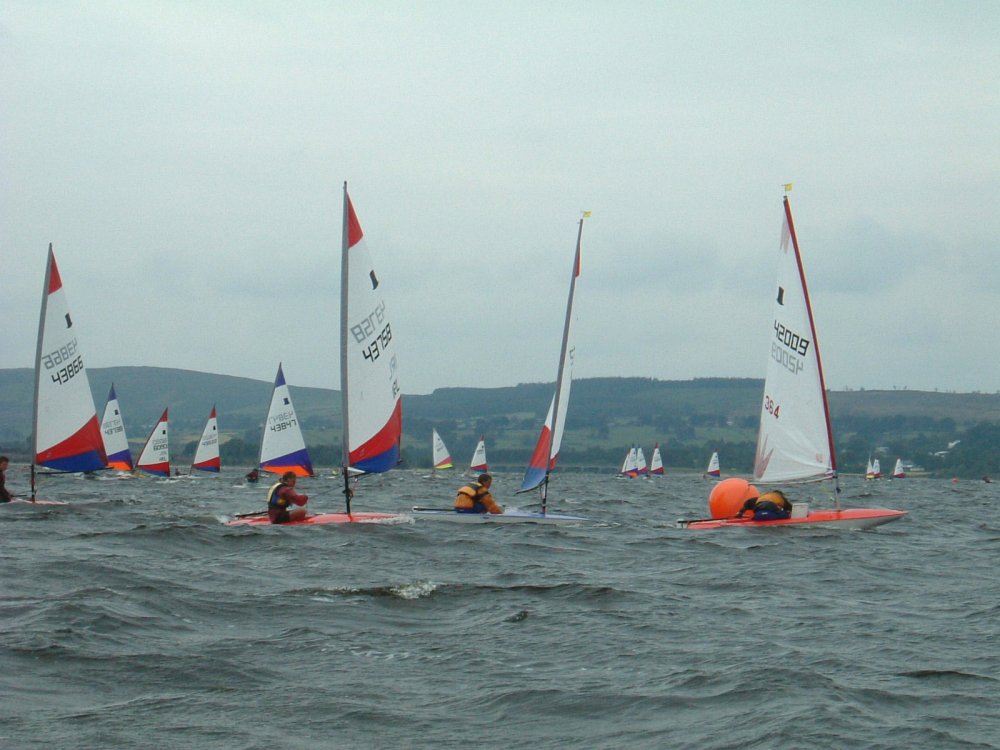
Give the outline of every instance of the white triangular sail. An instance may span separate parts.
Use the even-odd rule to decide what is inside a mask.
[[[901,459],[897,458],[892,474],[892,478],[905,478],[905,473]]]
[[[484,436],[481,436],[478,442],[470,464],[470,472],[480,474],[488,472],[488,466]]]
[[[872,463],[873,471],[873,479],[882,479],[882,474],[879,459],[875,458]]]
[[[192,469],[209,472],[221,472],[220,450],[216,409],[214,405],[204,427],[204,428],[192,465]]]
[[[636,450],[636,472],[639,477],[648,474],[648,467],[644,453],[640,445]]]
[[[306,448],[301,429],[283,372],[283,364],[279,363],[269,408],[264,427],[260,451],[260,469],[279,475],[291,471],[298,476],[313,476],[313,469],[310,457]]]
[[[866,467],[865,478],[867,480],[871,480],[875,479],[875,472],[871,457],[869,456]]]
[[[136,468],[157,476],[170,477],[168,421],[168,412],[166,408],[148,437],[136,463]]]
[[[101,429],[109,468],[121,471],[133,471],[134,465],[126,434],[118,398],[115,391],[114,384],[112,384],[106,404],[101,425]]]
[[[713,452],[710,458],[706,471],[706,476],[721,477],[721,472],[718,452]]]
[[[658,442],[654,447],[650,462],[649,473],[652,475],[664,475],[664,468],[661,454]]]
[[[778,258],[778,273],[773,305],[773,318],[769,326],[768,361],[754,469],[754,480],[770,483],[808,480],[833,477],[836,469],[823,374],[810,302],[787,195],[784,200],[784,214]]]
[[[637,476],[637,454],[636,449],[633,445],[627,452],[618,475],[622,476],[633,477]]]
[[[106,468],[107,460],[102,434],[80,347],[57,265],[50,243],[44,282],[36,350],[33,427],[34,445],[32,468],[32,498],[35,490],[34,476],[36,464],[60,472],[83,472]]]
[[[434,470],[451,469],[454,465],[453,460],[443,440],[440,436],[436,429],[432,429],[433,465]]]

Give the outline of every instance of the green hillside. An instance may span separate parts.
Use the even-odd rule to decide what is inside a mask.
[[[712,450],[719,450],[725,473],[751,472],[763,382],[756,379],[703,378],[685,381],[662,381],[649,378],[595,378],[574,381],[560,465],[610,471],[617,467],[630,444],[643,445],[647,452],[659,441],[668,469],[702,471]],[[830,392],[830,401],[840,469],[846,473],[861,472],[870,453],[892,461],[898,456],[937,474],[971,476],[1000,473],[996,445],[1000,444],[1000,394],[960,394],[898,390]],[[179,466],[190,460],[205,419],[214,404],[218,409],[224,463],[251,466],[255,461],[265,412],[270,400],[272,382],[166,368],[125,367],[88,370],[99,414],[113,381],[134,450],[138,450],[163,408],[169,407],[173,459]],[[468,461],[479,435],[486,435],[490,465],[519,469],[526,463],[552,395],[552,384],[522,384],[503,388],[445,388],[429,394],[404,396],[403,461],[413,467],[430,466],[430,429],[437,428],[460,467]],[[331,467],[339,463],[341,422],[339,391],[289,386],[315,464]],[[28,460],[31,426],[32,370],[26,368],[0,370],[0,451],[19,460]]]

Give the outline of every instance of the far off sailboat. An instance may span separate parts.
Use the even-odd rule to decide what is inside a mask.
[[[777,288],[773,298],[773,320],[768,329],[768,358],[754,470],[755,481],[773,485],[828,480],[834,482],[834,510],[810,510],[807,503],[794,503],[790,517],[755,521],[751,512],[746,517],[740,512],[745,501],[758,496],[757,488],[742,479],[730,478],[717,484],[708,499],[711,518],[677,522],[682,527],[707,529],[729,527],[801,525],[857,529],[869,528],[900,519],[906,512],[886,509],[841,509],[839,505],[839,484],[826,391],[813,314],[789,202],[786,194],[779,255]]]
[[[469,473],[478,474],[482,474],[488,472],[488,466],[484,436],[481,436],[478,442],[470,463]]]
[[[660,476],[664,475],[664,467],[660,450],[659,443],[656,443],[654,447],[650,462],[649,473],[652,476]]]
[[[443,440],[436,429],[432,429],[432,448],[433,474],[441,470],[454,469],[454,463],[450,453],[447,448]]]
[[[165,408],[160,418],[148,437],[136,463],[136,468],[155,476],[170,477],[168,418],[168,409]]]
[[[713,452],[710,458],[705,474],[706,477],[713,477],[717,478],[721,476],[719,457],[718,452]]]
[[[198,471],[219,473],[221,469],[220,452],[216,409],[214,405],[206,422],[191,468]]]
[[[121,472],[132,472],[134,466],[126,435],[118,398],[115,391],[114,385],[112,383],[102,421],[101,429],[108,462],[108,468],[117,470]]]
[[[618,473],[618,477],[635,478],[638,474],[638,458],[635,446],[632,446],[627,452],[620,469]]]
[[[906,477],[902,461],[900,458],[897,458],[891,477],[894,479],[901,479]]]

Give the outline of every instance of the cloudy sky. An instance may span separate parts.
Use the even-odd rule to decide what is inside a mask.
[[[1000,391],[1000,84],[1000,2],[810,2],[54,2],[8,0],[0,8],[0,293],[4,315],[0,367],[32,367],[47,244],[52,241],[89,367],[152,364],[272,380],[279,359],[292,385],[337,387],[341,183],[348,185],[382,280],[397,342],[403,392],[424,393],[442,386],[498,386],[554,380],[579,211],[593,211],[585,227],[578,305],[576,376],[764,377],[784,182],[795,183],[791,197],[830,387]]]

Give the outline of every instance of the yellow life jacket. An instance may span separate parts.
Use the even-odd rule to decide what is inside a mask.
[[[288,507],[289,503],[286,499],[279,497],[278,491],[281,487],[285,486],[283,482],[279,482],[271,486],[268,492],[268,508],[278,508],[283,509]]]

